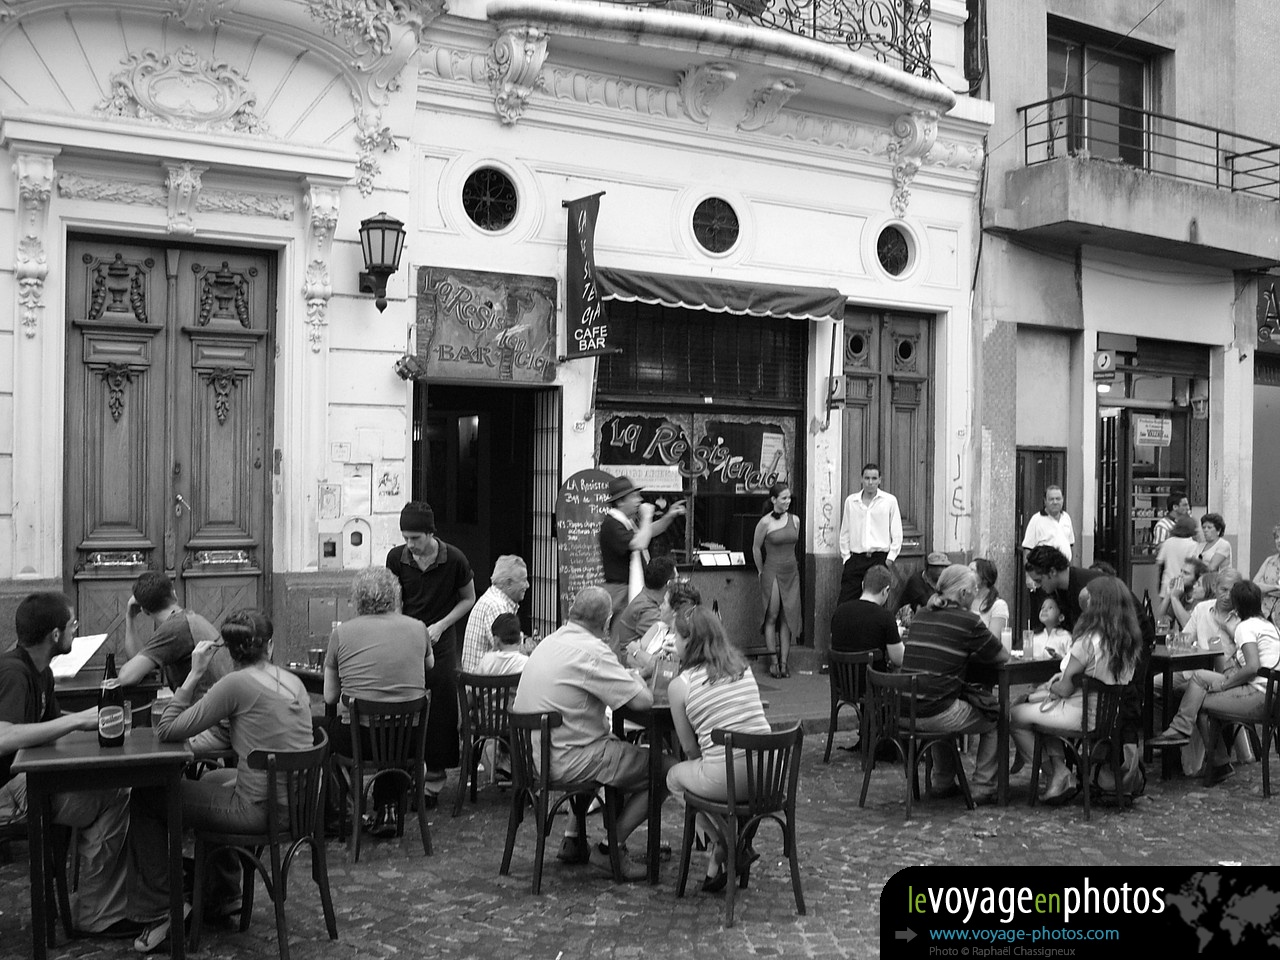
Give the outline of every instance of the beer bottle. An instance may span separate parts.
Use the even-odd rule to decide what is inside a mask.
[[[103,680],[98,702],[98,739],[101,747],[118,747],[123,745],[125,729],[124,718],[124,692],[118,681],[114,655],[107,654]]]

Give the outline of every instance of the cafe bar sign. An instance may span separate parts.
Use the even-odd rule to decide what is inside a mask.
[[[419,359],[425,362],[425,378],[549,383],[555,379],[555,324],[556,282],[553,278],[422,266],[417,273],[417,339]]]
[[[567,345],[565,360],[618,353],[618,349],[610,344],[610,328],[598,287],[594,247],[595,230],[601,193],[563,203],[568,212],[566,251],[566,301]]]

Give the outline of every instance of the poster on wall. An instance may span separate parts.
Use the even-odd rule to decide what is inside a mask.
[[[1172,419],[1165,417],[1134,413],[1131,417],[1131,424],[1134,446],[1170,447],[1172,442]]]
[[[614,475],[601,470],[590,469],[577,472],[565,480],[559,491],[556,508],[556,522],[561,610],[562,616],[567,615],[573,599],[583,587],[602,584],[604,579],[598,539],[600,525],[608,508],[608,486]]]
[[[417,328],[418,357],[425,361],[425,378],[547,383],[555,379],[555,348],[556,280],[552,278],[424,266],[418,269]]]

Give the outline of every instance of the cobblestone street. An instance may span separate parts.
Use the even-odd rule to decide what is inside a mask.
[[[823,737],[815,732],[806,737],[799,813],[800,847],[807,916],[797,917],[776,831],[765,827],[756,845],[764,855],[738,904],[735,928],[722,929],[723,897],[690,892],[683,900],[675,898],[676,863],[664,864],[662,884],[616,886],[589,867],[565,867],[553,859],[561,827],[555,827],[540,897],[529,895],[532,843],[528,822],[522,829],[510,877],[498,877],[508,795],[490,787],[456,819],[450,818],[452,786],[431,821],[436,855],[423,858],[412,817],[402,842],[369,841],[354,868],[337,842],[328,847],[340,940],[328,942],[305,860],[290,887],[291,948],[294,958],[482,957],[488,960],[682,957],[879,957],[879,893],[888,876],[909,865],[1022,864],[1271,864],[1280,856],[1275,836],[1255,830],[1260,814],[1272,804],[1261,799],[1261,764],[1241,765],[1235,778],[1207,791],[1198,780],[1152,781],[1131,812],[1100,808],[1086,825],[1078,803],[1059,810],[1026,807],[1027,773],[1014,779],[1012,806],[965,811],[961,800],[923,801],[911,823],[904,823],[902,776],[884,764],[874,773],[866,810],[856,807],[861,776],[856,756],[837,749],[829,766],[821,764]],[[26,845],[18,845],[14,862],[0,869],[0,956],[30,955]],[[199,955],[223,959],[276,956],[271,910],[259,890],[252,926],[244,935],[227,928],[208,931]],[[128,942],[83,941],[52,951],[51,956],[82,958],[135,956]],[[678,845],[680,812],[668,802],[663,824],[664,840]],[[592,817],[591,830],[601,836],[599,819]]]

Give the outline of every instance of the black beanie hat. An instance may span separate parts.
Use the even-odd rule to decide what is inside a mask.
[[[436,529],[433,509],[426,501],[414,501],[405,505],[400,514],[400,531],[406,531],[433,534]]]

